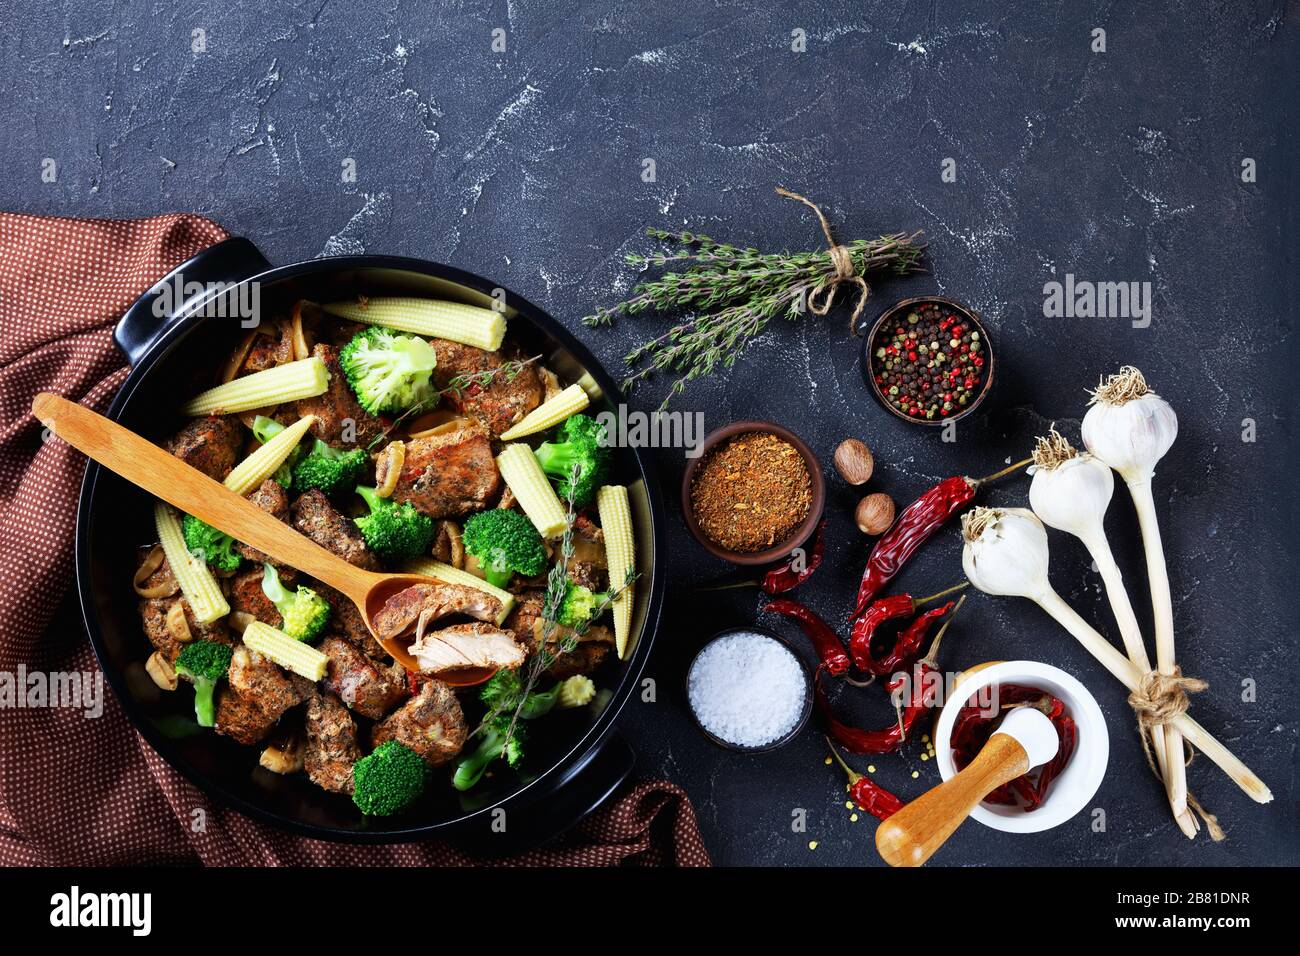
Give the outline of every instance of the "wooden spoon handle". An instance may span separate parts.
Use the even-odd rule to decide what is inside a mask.
[[[215,527],[238,540],[320,580],[362,604],[375,576],[351,565],[183,461],[122,426],[79,405],[51,393],[39,393],[33,402],[32,413],[58,436],[105,467],[157,497]]]
[[[972,763],[956,775],[910,803],[881,823],[876,832],[876,845],[881,856],[890,866],[921,866],[936,852],[985,796],[993,790],[1028,771],[1029,759],[1025,750],[1015,738],[1007,734],[998,733],[993,735]]]

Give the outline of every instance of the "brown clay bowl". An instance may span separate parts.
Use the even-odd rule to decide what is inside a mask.
[[[683,477],[681,496],[683,516],[688,529],[705,550],[714,556],[737,565],[753,566],[773,563],[804,544],[812,534],[821,518],[825,499],[825,486],[820,463],[809,447],[796,435],[782,426],[767,421],[743,421],[730,424],[714,431],[705,438],[699,456],[690,460]],[[716,446],[732,437],[749,432],[764,432],[773,434],[796,448],[804,459],[811,480],[811,501],[808,515],[786,540],[762,551],[750,552],[731,551],[718,545],[706,535],[696,519],[691,502],[691,486],[698,469]]]

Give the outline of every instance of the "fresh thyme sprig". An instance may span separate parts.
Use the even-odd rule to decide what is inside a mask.
[[[781,190],[782,194],[806,203],[817,212],[831,248],[816,251],[765,253],[753,247],[741,248],[689,231],[646,230],[649,237],[671,245],[668,250],[647,254],[630,253],[625,257],[628,264],[643,270],[666,267],[679,269],[637,284],[624,302],[598,309],[582,321],[591,327],[611,325],[618,317],[635,315],[649,309],[688,311],[688,318],[628,352],[624,360],[630,371],[623,383],[625,391],[657,371],[677,373],[660,408],[664,409],[693,380],[732,366],[741,351],[760,335],[773,317],[781,313],[793,321],[807,311],[825,315],[837,284],[848,281],[861,289],[858,308],[869,291],[864,276],[887,271],[901,276],[918,269],[926,246],[918,241],[921,233],[896,233],[845,244],[835,243],[819,209],[802,197]]]
[[[560,640],[554,640],[560,625],[558,619],[560,608],[568,591],[568,569],[574,553],[573,538],[577,509],[571,495],[565,495],[567,508],[565,527],[560,539],[559,560],[549,570],[540,618],[542,625],[536,649],[528,664],[525,679],[517,697],[500,701],[483,718],[473,735],[483,732],[508,708],[513,707],[511,718],[503,737],[506,743],[511,739],[527,699],[546,670],[561,656],[574,650],[594,620],[598,619],[634,582],[638,576],[634,571],[629,571],[623,583],[607,592],[591,617],[574,627]],[[570,480],[564,487],[573,488],[580,468],[575,466]],[[552,651],[547,648],[555,643],[559,649]]]

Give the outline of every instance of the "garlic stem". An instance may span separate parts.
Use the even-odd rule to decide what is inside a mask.
[[[1068,631],[1109,671],[1131,691],[1136,691],[1142,672],[1085,621],[1049,586],[1043,593],[1032,599]],[[1273,799],[1271,791],[1251,770],[1190,716],[1185,713],[1176,717],[1167,728],[1170,732],[1177,730],[1202,751],[1204,755],[1217,765],[1257,803],[1268,803]]]
[[[1145,553],[1154,620],[1157,667],[1161,674],[1172,675],[1175,671],[1175,656],[1173,612],[1166,564],[1149,473],[1139,480],[1125,480],[1134,502]],[[1171,806],[1176,816],[1187,810],[1186,769],[1183,738],[1176,728],[1170,726],[1165,733],[1166,762],[1170,772],[1166,779]]]
[[[1104,533],[1080,535],[1101,576],[1108,599],[1130,661],[1143,673],[1150,671],[1151,666],[1137,619],[1121,574],[1106,537]],[[1175,821],[1186,836],[1193,839],[1199,830],[1199,823],[1184,803],[1181,814],[1175,805],[1170,790],[1169,756],[1166,731],[1166,727],[1158,725],[1150,727],[1151,743],[1161,780],[1167,791]]]

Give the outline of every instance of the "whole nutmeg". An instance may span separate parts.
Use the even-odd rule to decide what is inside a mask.
[[[887,494],[878,492],[865,496],[859,503],[855,511],[855,520],[858,527],[864,534],[872,536],[884,533],[895,520],[895,504]]]
[[[839,474],[851,485],[862,485],[870,479],[874,470],[874,457],[868,446],[860,440],[851,438],[845,440],[838,445],[834,453],[834,464]]]

